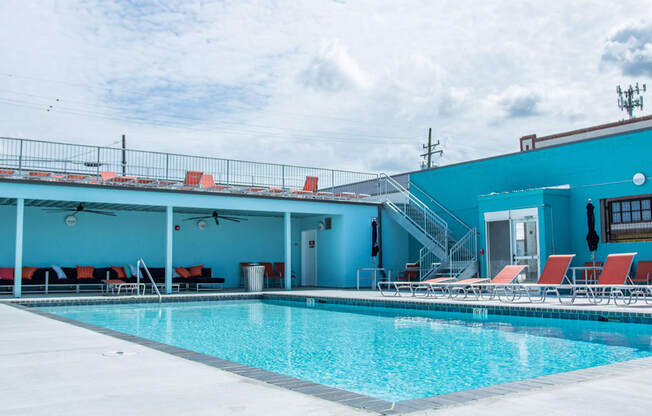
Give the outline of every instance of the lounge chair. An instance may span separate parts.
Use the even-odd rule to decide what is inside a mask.
[[[412,296],[416,296],[419,290],[421,289],[425,290],[424,296],[429,296],[433,290],[441,286],[440,284],[450,282],[456,280],[452,277],[440,277],[436,278],[420,281],[381,281],[377,283],[377,287],[382,296],[388,296],[391,295],[382,290],[384,285],[387,291],[393,287],[394,291],[391,296],[401,296],[401,289],[409,289]]]
[[[638,284],[642,283],[650,286],[650,282],[652,279],[652,261],[639,261],[637,265],[636,274],[632,282]]]
[[[229,188],[228,186],[216,184],[212,174],[202,174],[199,183],[199,187],[203,189],[215,191],[223,191]]]
[[[624,253],[620,254],[612,254],[608,255],[603,268],[596,284],[588,284],[576,285],[572,287],[573,291],[572,303],[578,295],[585,295],[588,301],[594,304],[602,303],[607,298],[607,305],[613,299],[616,305],[618,297],[621,297],[625,303],[630,304],[633,300],[633,296],[643,296],[647,303],[647,296],[652,295],[649,286],[645,286],[626,284],[632,282],[629,274],[634,258],[637,253]],[[624,300],[629,294],[629,300]]]
[[[497,273],[495,277],[486,283],[472,284],[470,286],[470,291],[475,294],[477,299],[481,299],[484,292],[488,295],[487,300],[492,300],[496,295],[500,296],[500,292],[504,292],[514,285],[514,283],[518,276],[522,274],[527,266],[525,265],[507,265]]]
[[[306,177],[303,189],[291,189],[291,193],[295,194],[306,195],[314,195],[317,191],[318,177],[310,176],[306,176]]]
[[[547,261],[537,283],[530,283],[505,285],[497,289],[498,300],[513,301],[526,295],[530,302],[545,302],[548,294],[555,294],[561,304],[562,298],[559,289],[572,289],[567,274],[570,264],[575,255],[570,255],[553,255],[549,256]],[[504,298],[500,297],[502,292]]]
[[[475,293],[477,298],[482,284],[486,283],[490,280],[487,278],[470,278],[448,283],[443,283],[433,287],[429,295],[436,297],[437,295],[436,289],[440,290],[442,296],[446,296],[450,298],[457,298],[460,294],[464,294],[463,299],[466,299],[470,293]]]
[[[192,190],[200,186],[200,182],[204,172],[194,171],[187,171],[184,181],[184,186],[181,190]]]

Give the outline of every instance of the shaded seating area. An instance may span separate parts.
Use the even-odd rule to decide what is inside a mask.
[[[76,293],[93,292],[121,294],[149,288],[154,291],[143,267],[137,272],[132,264],[129,274],[124,266],[95,267],[91,266],[61,267],[57,266],[49,267],[22,267],[22,288],[27,293]],[[212,269],[200,265],[186,268],[178,267],[174,269],[183,273],[172,278],[172,286],[173,292],[222,288],[225,281],[224,277],[212,277]],[[0,267],[0,293],[10,293],[14,285],[14,268],[8,267]],[[161,289],[165,287],[165,267],[150,267],[148,269],[156,285]],[[140,272],[140,279],[135,275]]]
[[[263,275],[265,287],[267,288],[274,287],[278,287],[282,288],[285,287],[285,264],[282,262],[240,262],[240,286],[244,288],[245,267],[257,265],[264,266],[265,270]],[[295,279],[296,277],[293,272],[290,278]]]

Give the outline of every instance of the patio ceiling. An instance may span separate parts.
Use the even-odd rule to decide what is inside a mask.
[[[67,208],[74,209],[79,203],[83,203],[85,208],[97,210],[118,211],[130,211],[153,212],[165,213],[165,207],[154,205],[136,205],[109,203],[93,203],[81,201],[64,201],[42,200],[30,199],[25,201],[25,206],[29,207],[52,208]],[[283,212],[265,212],[257,211],[227,210],[218,208],[206,209],[194,208],[174,207],[175,214],[204,214],[209,215],[216,210],[222,215],[227,215],[257,217],[283,217]],[[15,206],[16,200],[12,198],[0,198],[0,205],[8,205]],[[293,217],[306,217],[319,214],[297,214],[293,213]]]

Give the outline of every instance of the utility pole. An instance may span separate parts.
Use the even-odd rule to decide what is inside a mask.
[[[126,176],[126,138],[124,133],[122,136],[122,176]]]
[[[642,112],[643,108],[643,98],[641,92],[646,93],[646,84],[643,84],[641,89],[638,83],[636,83],[635,86],[629,85],[628,89],[622,90],[619,84],[617,87],[618,101],[618,105],[622,112],[624,109],[628,114],[630,119],[634,118],[633,111],[638,107]]]
[[[422,164],[422,168],[426,169],[432,167],[432,154],[439,154],[440,156],[443,154],[443,150],[437,148],[440,144],[439,140],[433,144],[432,141],[432,128],[429,128],[428,137],[428,145],[423,145],[423,149],[426,149],[426,153],[420,155],[427,158],[427,162]]]

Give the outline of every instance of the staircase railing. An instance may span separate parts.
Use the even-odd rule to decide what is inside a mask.
[[[140,294],[140,266],[142,265],[152,285],[153,291],[155,291],[158,296],[159,304],[162,300],[162,296],[150,272],[143,259],[139,258],[136,265],[137,283],[137,294],[141,295]],[[143,290],[143,295],[145,294],[145,290]]]
[[[409,221],[423,233],[434,243],[438,245],[444,252],[448,252],[448,223],[432,211],[429,206],[420,200],[408,190],[391,177],[384,174],[379,175],[379,193],[382,202],[396,212],[400,214]],[[400,202],[395,200],[400,198]]]
[[[471,228],[466,234],[451,247],[449,255],[449,260],[453,276],[456,277],[471,263],[477,261],[477,232],[476,228]]]
[[[419,280],[425,280],[429,278],[437,272],[445,261],[443,261],[436,256],[430,251],[423,247],[420,249],[418,262],[419,266]]]

